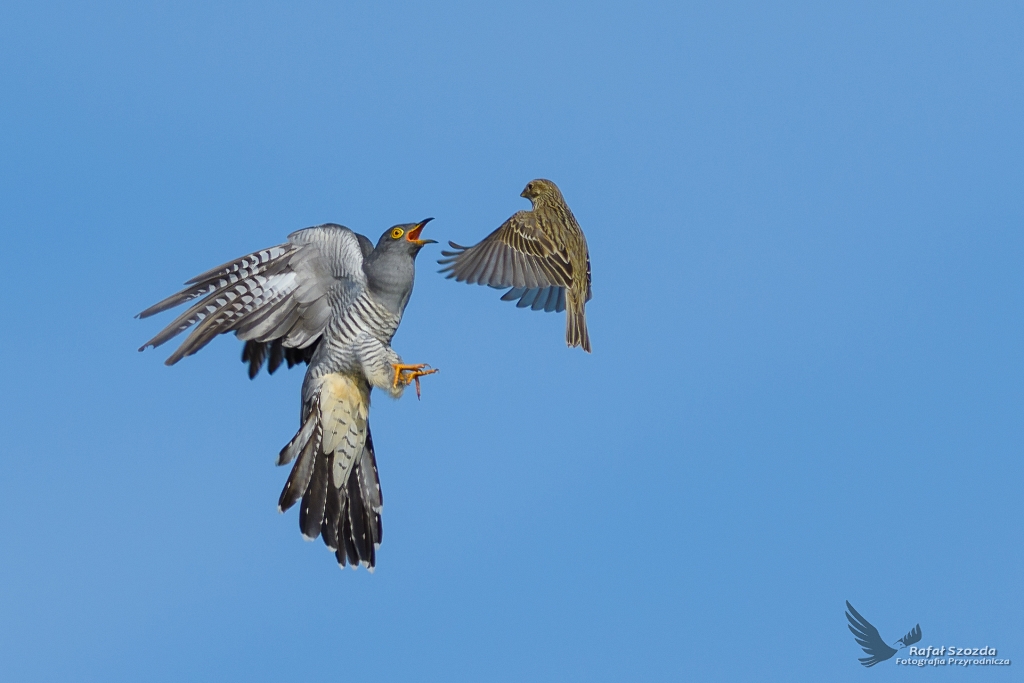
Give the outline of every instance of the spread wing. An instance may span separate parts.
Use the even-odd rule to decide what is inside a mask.
[[[543,310],[547,312],[561,312],[565,310],[565,288],[552,286],[545,288],[512,288],[501,297],[501,301],[513,301],[518,299],[517,308],[524,308],[528,307],[534,310]]]
[[[454,250],[442,252],[443,259],[438,262],[445,266],[440,272],[460,282],[488,285],[497,288],[513,288],[501,298],[508,300],[519,299],[518,307],[531,307],[535,310],[564,311],[565,290],[572,282],[572,267],[567,249],[555,243],[538,225],[536,214],[531,211],[520,211],[513,215],[500,227],[479,243],[471,247],[464,247],[453,242],[449,243]]]
[[[849,622],[848,627],[854,635],[856,641],[869,656],[858,660],[866,667],[870,667],[880,662],[885,661],[898,652],[883,641],[877,629],[859,614],[847,600],[847,611],[846,615]]]
[[[286,361],[289,369],[300,363],[309,364],[319,344],[319,338],[307,346],[299,348],[295,347],[288,347],[284,345],[284,336],[270,341],[263,341],[249,340],[245,342],[242,354],[242,361],[249,365],[248,374],[251,379],[255,377],[265,362],[267,363],[267,372],[272,374]],[[364,259],[373,251],[374,247],[368,238],[356,232]]]
[[[140,313],[138,318],[146,318],[184,303],[199,299],[139,350],[159,346],[192,327],[191,333],[166,362],[168,366],[199,350],[219,334],[233,332],[248,344],[242,358],[250,363],[250,376],[254,376],[268,354],[274,368],[275,355],[280,354],[277,365],[286,357],[290,365],[308,360],[331,316],[343,312],[365,287],[366,281],[362,266],[367,247],[372,250],[369,240],[341,225],[326,224],[291,233],[287,243],[259,251],[224,264],[187,281],[186,288]]]

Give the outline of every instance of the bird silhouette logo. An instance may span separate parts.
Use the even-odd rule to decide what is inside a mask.
[[[921,641],[922,632],[919,624],[891,646],[883,641],[877,629],[859,614],[850,603],[846,601],[847,610],[846,615],[849,622],[848,627],[855,637],[856,641],[869,657],[858,658],[863,666],[869,667],[891,658],[901,649]]]

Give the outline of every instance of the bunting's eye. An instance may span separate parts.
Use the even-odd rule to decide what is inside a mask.
[[[397,227],[392,230],[391,235],[392,239],[397,239],[401,238],[404,234],[404,230]]]

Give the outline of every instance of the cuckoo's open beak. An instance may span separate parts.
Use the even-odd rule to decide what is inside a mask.
[[[407,232],[406,239],[409,241],[422,246],[423,245],[432,243],[436,243],[436,240],[429,240],[431,239],[424,240],[418,239],[423,228],[429,221],[433,220],[433,218],[427,218],[420,222],[412,229]]]

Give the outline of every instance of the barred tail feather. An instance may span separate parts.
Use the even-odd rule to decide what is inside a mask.
[[[343,557],[355,568],[357,561],[367,565],[371,571],[375,565],[376,550],[382,541],[382,525],[381,520],[382,498],[372,440],[368,430],[366,443],[362,455],[347,483],[348,513],[348,523],[345,527],[346,534],[339,537],[339,546],[336,556],[343,567]]]
[[[344,487],[335,488],[333,479],[328,479],[328,491],[321,535],[326,546],[334,552],[340,567],[350,565],[354,568],[363,563],[371,572],[375,565],[375,555],[382,539],[381,509],[382,501],[371,436],[368,430],[363,452]]]
[[[332,552],[337,552],[339,545],[339,535],[343,505],[343,498],[338,489],[334,486],[333,478],[328,478],[328,490],[325,505],[324,517],[321,527],[321,537],[324,543]]]
[[[374,550],[372,543],[368,542],[369,533],[367,515],[364,503],[359,493],[358,483],[352,479],[347,482],[348,518],[345,526],[346,534],[344,541],[346,553],[346,558],[353,567],[357,567],[361,561],[366,561],[368,565],[373,556]]]
[[[333,453],[329,454],[319,453],[308,486],[303,496],[299,516],[299,524],[303,537],[307,540],[313,540],[319,536],[324,517],[332,461],[335,457]]]
[[[303,424],[296,436],[282,450],[277,463],[286,464],[295,458],[295,464],[279,499],[279,509],[283,512],[301,499],[299,522],[301,532],[308,541],[322,535],[324,543],[335,553],[340,565],[350,564],[355,567],[362,563],[371,569],[375,564],[375,553],[382,536],[380,516],[382,501],[368,422],[369,388],[364,382],[347,375],[331,374],[321,378],[318,389],[308,403]]]
[[[293,439],[280,451],[276,465],[280,466],[290,463],[306,446],[317,427],[318,420],[317,417],[319,410],[319,396],[314,396],[309,412],[300,429]]]
[[[307,422],[300,431],[297,438],[305,432],[310,435],[305,442],[301,444],[301,449],[279,499],[278,507],[280,512],[284,512],[297,502],[305,494],[312,476],[315,463],[321,452],[322,436],[322,428],[317,417],[319,411],[311,410]],[[279,456],[279,461],[285,457],[285,451],[289,450],[297,440],[293,440]],[[313,428],[307,431],[306,426],[312,422]]]

